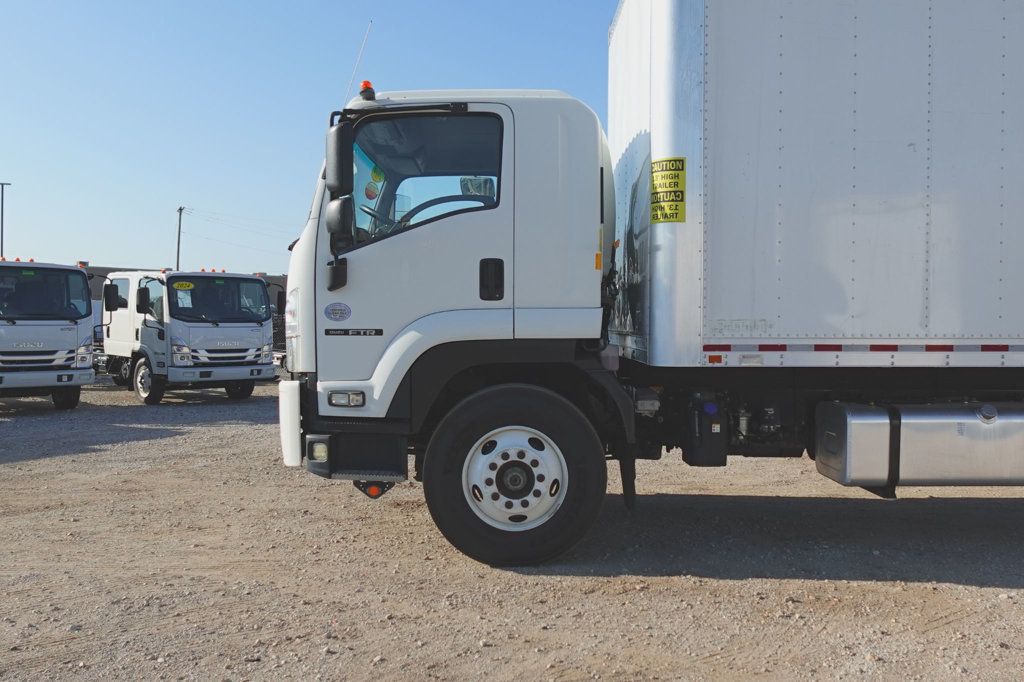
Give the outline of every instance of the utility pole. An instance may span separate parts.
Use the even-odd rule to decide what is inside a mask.
[[[5,182],[0,182],[0,257],[1,259],[4,255],[4,191],[6,187],[11,185],[13,183]]]
[[[185,209],[184,205],[177,208],[178,218],[177,247],[176,267],[175,269],[180,271],[180,258],[181,236],[181,228],[182,214]]]

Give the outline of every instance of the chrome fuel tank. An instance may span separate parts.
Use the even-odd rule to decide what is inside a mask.
[[[1017,403],[973,403],[879,406],[844,403],[821,403],[817,409],[816,467],[820,473],[844,485],[870,487],[905,485],[929,486],[960,485],[1024,485],[1024,405]]]

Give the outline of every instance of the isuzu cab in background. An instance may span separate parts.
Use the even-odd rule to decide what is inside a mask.
[[[251,396],[256,382],[275,380],[276,375],[272,354],[271,308],[264,280],[253,276],[229,273],[160,271],[146,272],[111,272],[103,291],[104,307],[108,314],[103,342],[107,359],[106,371],[112,375],[116,384],[132,387],[141,401],[150,405],[159,403],[167,389],[223,387],[231,399],[243,399]]]
[[[87,276],[83,269],[75,267],[42,263],[0,261],[0,397],[51,397],[56,409],[72,409],[78,405],[82,386],[94,382],[92,309]]]
[[[627,505],[634,497],[635,460],[678,448],[690,466],[725,466],[729,456],[811,456],[822,475],[891,498],[899,485],[1024,485],[1024,230],[1024,14],[1013,3],[869,0],[858,3],[702,0],[623,0],[609,32],[609,140],[588,107],[559,92],[464,91],[376,93],[367,82],[360,98],[330,116],[326,160],[307,223],[291,255],[286,320],[290,380],[280,385],[281,436],[285,462],[329,478],[350,479],[373,498],[407,477],[408,454],[438,528],[455,546],[477,559],[496,564],[532,563],[552,557],[578,540],[596,516],[606,488],[606,458],[619,461]]]

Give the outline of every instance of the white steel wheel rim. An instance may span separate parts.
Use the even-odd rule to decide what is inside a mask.
[[[563,455],[555,443],[543,433],[530,427],[520,426],[508,426],[494,430],[480,438],[473,446],[465,459],[462,475],[462,487],[468,505],[479,518],[492,527],[508,532],[520,532],[535,528],[550,520],[564,501],[568,487],[568,469]]]
[[[149,395],[151,386],[151,381],[150,370],[146,365],[142,365],[139,370],[137,376],[137,386],[140,393],[144,397]]]

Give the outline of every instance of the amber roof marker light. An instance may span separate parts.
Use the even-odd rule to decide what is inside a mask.
[[[375,91],[370,80],[363,80],[360,85],[360,97],[366,101],[374,101],[376,97]]]

